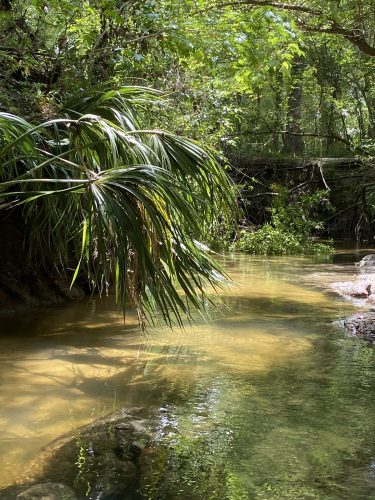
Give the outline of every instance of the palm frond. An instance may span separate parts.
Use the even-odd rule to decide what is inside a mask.
[[[181,324],[184,316],[191,317],[192,308],[204,309],[206,301],[205,286],[221,286],[225,280],[218,264],[212,259],[204,246],[198,243],[203,223],[215,217],[229,215],[234,205],[231,184],[226,174],[211,154],[197,143],[164,131],[140,128],[142,107],[156,104],[162,96],[153,90],[137,87],[125,87],[118,89],[91,90],[71,99],[61,110],[62,116],[44,123],[33,125],[18,117],[2,112],[0,117],[0,207],[21,206],[28,229],[31,249],[41,261],[52,255],[57,269],[62,273],[73,268],[72,280],[82,273],[97,291],[106,291],[114,285],[119,303],[124,312],[129,303],[137,307],[141,318],[157,309],[168,325]]]

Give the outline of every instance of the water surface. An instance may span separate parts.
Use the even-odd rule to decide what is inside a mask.
[[[163,407],[166,423],[164,440],[174,448],[161,479],[144,487],[145,498],[234,499],[277,499],[281,498],[362,499],[375,497],[375,351],[360,340],[348,337],[331,323],[350,314],[358,307],[335,295],[329,288],[330,283],[355,276],[354,255],[341,253],[329,261],[314,262],[311,258],[275,258],[228,256],[223,263],[236,284],[222,295],[220,309],[211,308],[209,321],[198,318],[195,326],[172,331],[159,327],[151,329],[146,337],[137,327],[135,317],[130,315],[125,326],[114,310],[111,300],[95,300],[37,312],[0,317],[0,427],[0,486],[6,486],[27,474],[28,464],[40,449],[58,436],[124,406],[142,406]]]

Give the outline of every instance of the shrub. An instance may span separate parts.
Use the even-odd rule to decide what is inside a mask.
[[[326,201],[324,190],[311,194],[302,194],[295,200],[290,200],[288,192],[285,188],[278,188],[278,195],[275,199],[274,206],[270,209],[271,215],[270,221],[257,230],[242,230],[238,239],[231,248],[249,253],[268,255],[307,254],[313,254],[328,253],[332,251],[332,242],[324,243],[317,242],[313,235],[314,231],[322,228],[322,224],[317,218],[317,207]]]

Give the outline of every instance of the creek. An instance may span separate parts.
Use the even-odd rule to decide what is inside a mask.
[[[324,260],[302,257],[270,258],[228,254],[222,262],[236,284],[221,294],[219,309],[210,308],[210,320],[197,317],[195,325],[171,331],[156,325],[145,335],[138,329],[135,315],[129,314],[125,325],[114,309],[111,299],[94,299],[35,312],[0,316],[0,487],[8,486],[30,472],[30,465],[39,450],[58,437],[120,408],[137,407],[164,408],[164,440],[174,449],[160,483],[149,486],[147,498],[232,499],[375,499],[375,350],[361,339],[350,337],[333,323],[357,310],[358,305],[337,296],[329,287],[332,282],[350,280],[357,271],[353,263],[367,252],[342,251]]]

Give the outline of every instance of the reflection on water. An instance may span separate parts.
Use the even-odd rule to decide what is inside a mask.
[[[358,259],[348,254],[344,260],[342,253],[337,262],[315,262],[307,258],[268,258],[241,256],[226,257],[224,264],[237,284],[222,295],[220,311],[212,309],[210,321],[197,320],[197,324],[183,331],[154,328],[146,337],[137,329],[135,317],[128,316],[126,326],[113,311],[110,301],[94,301],[1,319],[0,354],[1,435],[0,440],[0,484],[5,486],[18,479],[38,450],[60,435],[123,406],[152,406],[165,408],[165,418],[173,422],[173,430],[164,436],[174,449],[161,474],[142,486],[146,498],[197,498],[268,499],[289,498],[356,499],[375,498],[375,353],[361,341],[346,337],[330,323],[353,312],[354,306],[329,292],[329,284],[347,278],[357,272],[352,263]]]

